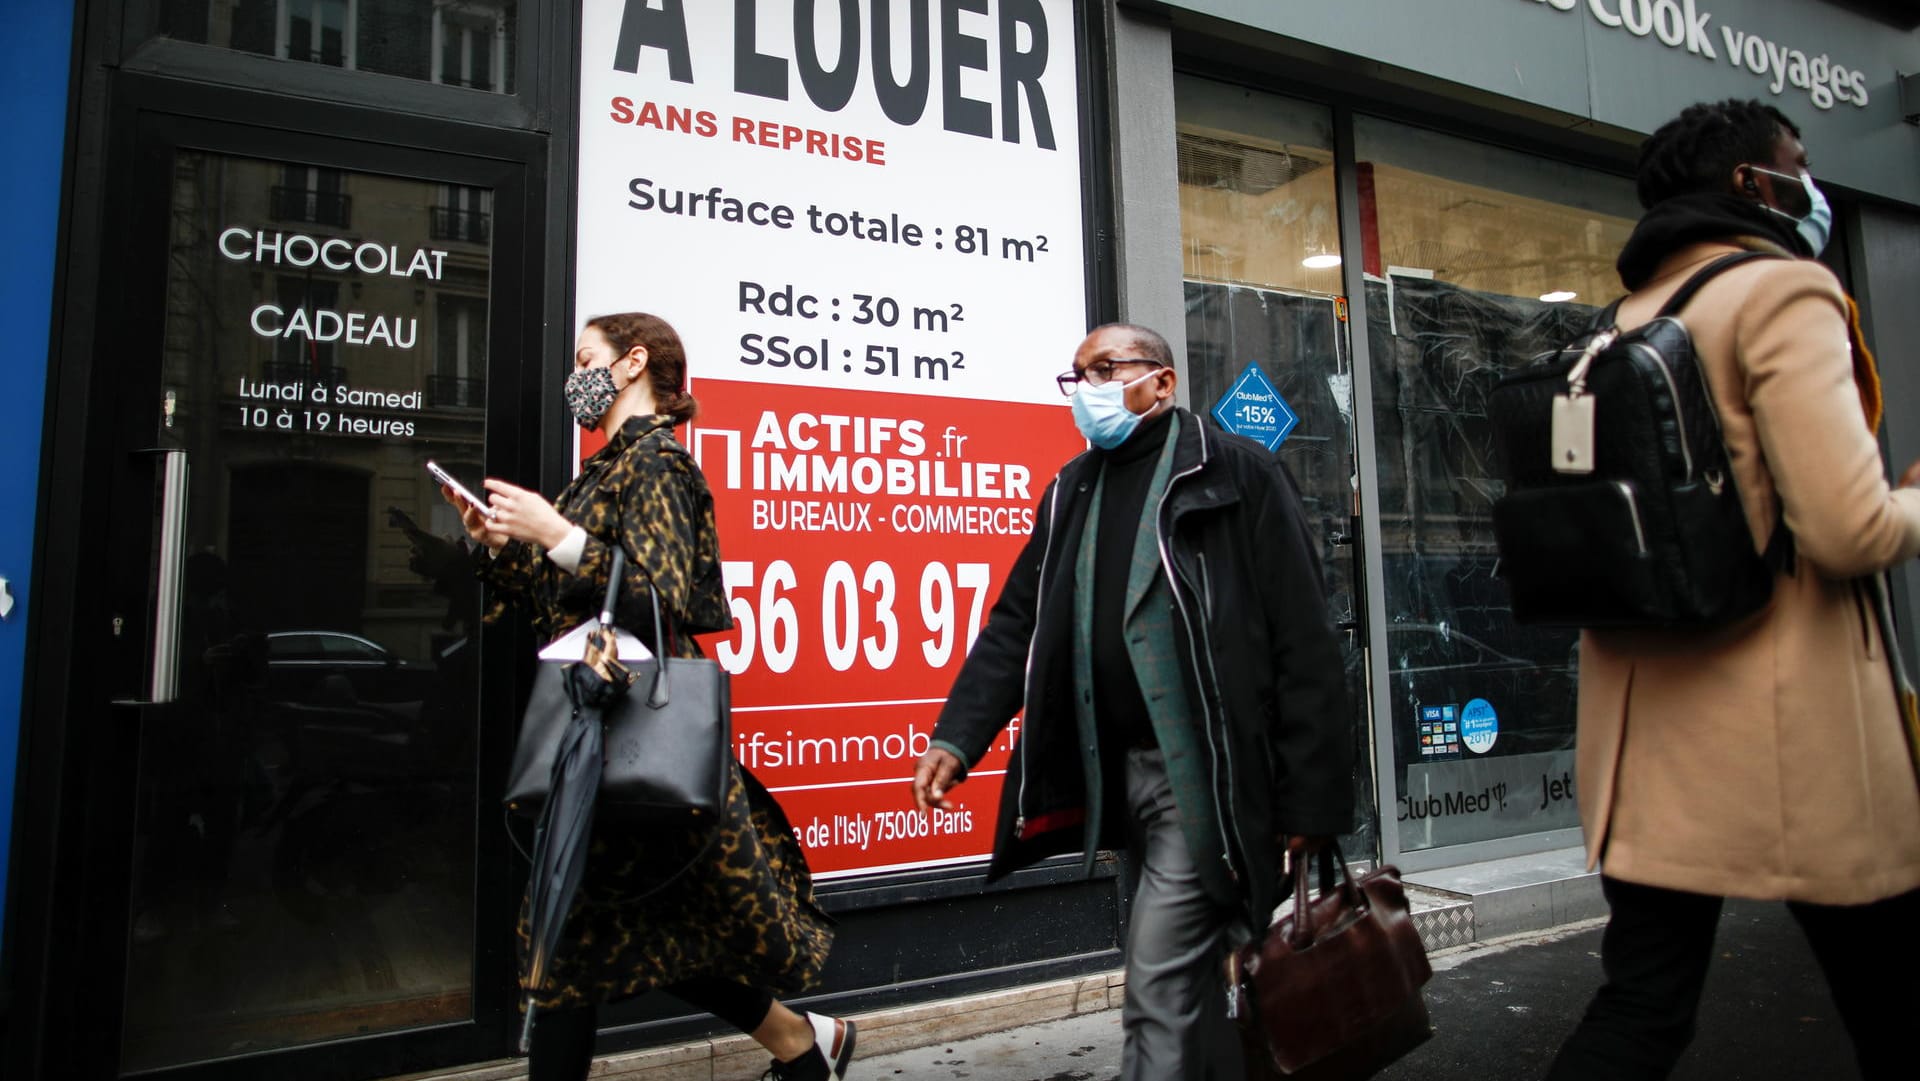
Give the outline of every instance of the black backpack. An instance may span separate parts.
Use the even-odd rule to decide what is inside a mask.
[[[1740,263],[1770,255],[1750,252],[1725,256],[1694,274],[1648,323],[1622,334],[1615,321],[1619,300],[1600,313],[1583,336],[1500,380],[1489,397],[1489,415],[1507,490],[1492,506],[1500,575],[1509,588],[1515,620],[1527,624],[1588,627],[1683,627],[1722,624],[1755,612],[1769,601],[1775,568],[1789,562],[1791,539],[1783,524],[1776,529],[1764,557],[1756,553],[1722,440],[1719,418],[1679,312],[1709,279]]]

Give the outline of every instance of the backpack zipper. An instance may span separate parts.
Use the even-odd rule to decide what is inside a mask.
[[[1617,480],[1609,483],[1621,494],[1628,511],[1635,535],[1638,554],[1645,555],[1648,551],[1637,503],[1632,489],[1626,482]]]
[[[1642,341],[1634,343],[1633,348],[1651,359],[1662,375],[1668,387],[1676,418],[1676,427],[1685,469],[1685,480],[1689,482],[1693,479],[1694,465],[1683,417],[1679,415],[1680,405],[1676,382],[1664,358],[1651,346]],[[1711,401],[1711,388],[1703,388]]]

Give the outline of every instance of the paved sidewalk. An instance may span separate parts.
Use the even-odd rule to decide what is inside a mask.
[[[1600,923],[1593,921],[1552,932],[1442,951],[1434,956],[1435,975],[1425,991],[1436,1032],[1432,1040],[1381,1075],[1377,1081],[1518,1081],[1540,1077],[1601,978],[1598,959]],[[1725,911],[1699,1025],[1699,1036],[1674,1075],[1674,1081],[1858,1081],[1847,1041],[1813,959],[1784,905],[1731,901]],[[856,1059],[848,1081],[1111,1081],[1119,1076],[1119,1010],[1109,1010],[904,1053]]]
[[[1112,1009],[1093,1014],[1047,1022],[962,1041],[870,1059],[857,1058],[848,1071],[848,1081],[940,1081],[950,1078],[990,1081],[1105,1081],[1119,1076],[1121,1040],[1120,1010]]]

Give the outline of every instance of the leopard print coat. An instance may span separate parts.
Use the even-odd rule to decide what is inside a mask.
[[[541,1009],[614,1001],[695,976],[721,976],[784,996],[814,987],[832,943],[831,919],[816,904],[806,857],[780,807],[752,775],[735,763],[718,835],[703,830],[672,837],[595,824],[586,875],[571,909],[546,987],[527,988],[528,904],[523,896],[518,931],[522,991]],[[672,418],[658,415],[631,418],[561,493],[554,506],[589,535],[576,572],[562,570],[537,546],[513,541],[480,567],[490,590],[486,621],[499,621],[512,606],[526,609],[543,642],[598,614],[614,544],[625,547],[629,560],[615,620],[659,652],[684,658],[703,655],[692,634],[731,628],[721,571],[712,495],[697,465],[672,435]],[[650,594],[658,589],[670,649],[654,644]],[[663,889],[660,883],[712,841],[712,849]]]

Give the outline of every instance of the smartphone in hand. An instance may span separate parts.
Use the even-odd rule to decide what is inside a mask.
[[[463,485],[444,469],[429,459],[425,464],[425,468],[434,479],[446,487],[489,519],[495,518],[495,512],[489,504]]]

